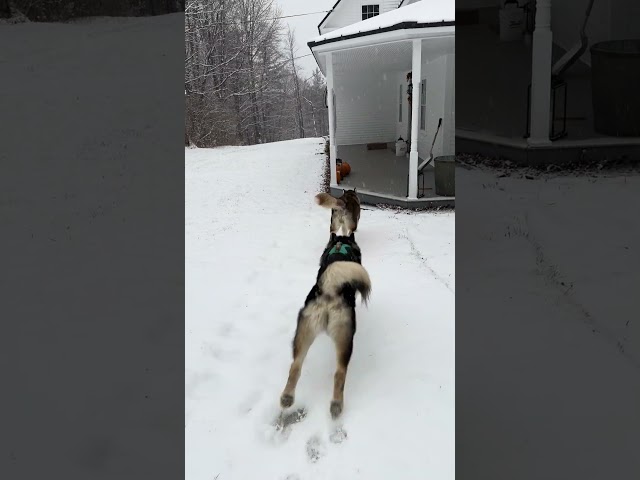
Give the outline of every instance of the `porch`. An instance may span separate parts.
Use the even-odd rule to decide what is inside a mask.
[[[455,36],[453,3],[448,3],[440,10],[425,9],[419,4],[410,5],[324,34],[308,43],[327,82],[327,103],[329,120],[331,189],[338,193],[344,188],[357,188],[363,202],[392,204],[406,207],[451,204],[453,199],[436,198],[432,171],[425,171],[425,198],[418,194],[419,158],[428,158],[432,151],[434,157],[454,154],[454,54]],[[395,157],[395,142],[398,137],[411,140],[408,157]],[[351,164],[351,173],[338,185],[336,173],[337,158]],[[389,144],[387,149],[367,150],[366,144]]]
[[[594,130],[591,84],[591,71],[588,65],[579,61],[563,74],[562,78],[566,84],[566,135],[545,145],[533,145],[526,139],[528,118],[527,90],[532,78],[532,46],[521,41],[500,42],[497,21],[497,9],[484,9],[486,22],[469,25],[459,25],[457,29],[457,54],[459,59],[456,95],[459,101],[456,122],[456,153],[478,153],[491,156],[507,158],[518,163],[531,165],[554,164],[578,161],[582,158],[596,155],[608,157],[631,156],[640,158],[640,139],[632,137],[616,137],[599,134]],[[559,107],[555,116],[549,119],[556,132],[563,130],[563,118]],[[551,52],[551,65],[555,64],[566,52],[554,42]],[[564,98],[559,91],[558,99],[561,104]]]
[[[366,145],[341,145],[339,149],[339,158],[351,165],[351,172],[337,185],[332,186],[332,193],[341,194],[342,190],[357,188],[358,193],[364,203],[375,204],[386,204],[410,208],[453,207],[456,200],[452,197],[446,197],[438,196],[435,191],[434,170],[432,166],[425,167],[423,174],[425,178],[420,177],[418,181],[418,193],[424,196],[408,201],[408,179],[410,164],[409,158],[405,156],[397,157],[395,151],[389,148],[382,150],[367,150]],[[424,193],[421,188],[424,179]]]

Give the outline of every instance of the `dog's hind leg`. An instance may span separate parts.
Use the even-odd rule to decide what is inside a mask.
[[[336,371],[334,375],[334,384],[333,397],[330,406],[330,412],[333,419],[336,419],[342,413],[344,402],[344,388],[348,366],[353,350],[353,339],[355,332],[355,312],[351,312],[351,319],[348,312],[341,312],[338,319],[330,320],[330,327],[328,330],[329,335],[334,341],[336,349],[336,356],[337,364]]]
[[[299,313],[297,329],[293,341],[293,360],[290,369],[287,382],[280,399],[281,408],[287,408],[293,404],[295,396],[295,391],[301,372],[302,365],[307,354],[318,332],[319,311],[314,303],[311,303]]]

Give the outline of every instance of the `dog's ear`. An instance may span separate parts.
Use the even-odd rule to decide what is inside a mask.
[[[348,238],[352,241],[355,241],[355,235],[353,231],[352,231],[349,236]]]
[[[330,241],[335,241],[337,237],[336,233],[332,232],[331,234]]]

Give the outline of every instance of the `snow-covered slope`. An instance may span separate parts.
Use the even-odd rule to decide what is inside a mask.
[[[320,254],[328,238],[329,212],[315,205],[313,197],[319,190],[324,161],[322,139],[308,139],[254,146],[186,150],[185,259],[186,291],[185,425],[186,480],[280,480],[423,479],[454,480],[454,288],[454,213],[398,213],[376,210],[363,210],[357,238],[363,252],[363,263],[372,277],[373,289],[369,307],[357,305],[358,328],[345,389],[345,412],[336,423],[330,419],[329,406],[335,364],[333,344],[325,335],[317,339],[306,360],[292,411],[303,408],[307,417],[280,431],[273,425],[280,412],[278,402],[288,371],[297,313],[315,279]]]

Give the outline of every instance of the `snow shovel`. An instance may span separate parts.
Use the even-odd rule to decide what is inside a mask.
[[[420,173],[427,165],[433,161],[433,148],[435,144],[436,138],[442,123],[442,118],[439,118],[439,119],[436,132],[435,131],[434,137],[430,151],[429,155],[418,167],[418,172]]]

